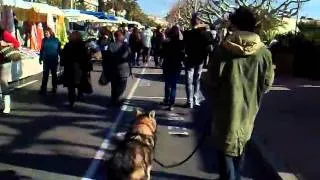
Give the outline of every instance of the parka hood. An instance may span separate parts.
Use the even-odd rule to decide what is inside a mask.
[[[264,43],[260,41],[262,40],[260,38],[256,33],[244,31],[235,31],[235,32],[226,38],[226,39],[223,43],[223,47],[229,51],[230,51],[235,54],[240,55],[254,55],[259,50],[263,47],[265,47]]]

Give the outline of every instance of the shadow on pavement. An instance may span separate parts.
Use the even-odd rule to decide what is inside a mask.
[[[278,172],[297,174],[303,179],[315,180],[320,179],[320,174],[318,162],[320,161],[319,153],[320,149],[319,143],[315,143],[320,139],[319,129],[320,125],[319,117],[320,87],[320,81],[312,81],[300,78],[284,77],[279,76],[275,81],[274,86],[269,93],[265,95],[259,114],[258,113],[254,134],[260,139],[262,147],[260,147],[265,158],[267,158]]]
[[[18,175],[15,171],[11,170],[7,170],[5,171],[0,171],[0,179],[5,180],[32,180],[32,178],[24,176],[22,176]]]
[[[164,82],[164,80],[162,74],[152,74],[144,73],[146,74],[141,75],[143,74],[136,74],[135,76],[136,78],[140,78],[141,80],[156,81],[160,82]],[[186,84],[184,83],[185,81],[185,76],[181,74],[180,75],[179,79],[178,77],[178,82],[176,83],[181,84]]]
[[[152,174],[152,179],[157,180],[208,180],[210,179],[198,178],[189,176],[173,174],[171,173],[155,171],[152,171],[151,176]],[[210,180],[212,180],[211,178]]]
[[[14,104],[17,108],[13,107],[13,113],[0,119],[1,134],[0,149],[0,162],[3,163],[21,167],[31,168],[35,170],[41,170],[75,176],[82,176],[86,171],[92,159],[104,138],[109,131],[114,120],[114,116],[118,114],[119,110],[107,108],[108,97],[105,96],[93,95],[86,96],[86,101],[79,103],[72,111],[65,105],[66,97],[64,94],[41,96],[36,91],[28,89],[20,89],[12,96]],[[10,180],[10,175],[15,176],[14,172],[0,172],[0,180]],[[95,104],[87,104],[91,102]]]

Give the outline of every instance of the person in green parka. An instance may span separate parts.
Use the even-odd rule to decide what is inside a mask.
[[[218,155],[219,174],[221,180],[240,180],[240,173],[243,162],[243,158],[244,150],[248,141],[250,140],[253,129],[256,116],[258,112],[262,97],[271,88],[274,78],[274,67],[272,63],[272,57],[271,53],[261,41],[260,36],[254,33],[256,26],[256,19],[253,13],[247,8],[241,7],[229,16],[232,28],[232,34],[225,38],[220,47],[215,50],[214,59],[209,65],[208,70],[204,77],[205,90],[211,99],[213,110],[213,124],[212,132],[217,149]]]

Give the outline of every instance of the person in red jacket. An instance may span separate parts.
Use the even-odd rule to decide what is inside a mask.
[[[15,48],[19,48],[20,46],[20,44],[18,40],[12,35],[8,31],[4,30],[0,25],[0,36],[1,46],[6,46],[10,45],[14,47]]]
[[[3,70],[2,64],[0,63],[0,93],[1,101],[4,101],[4,108],[3,113],[8,114],[10,113],[11,107],[11,101],[9,93],[8,80],[6,74]],[[15,48],[19,48],[20,46],[20,44],[8,31],[4,30],[2,26],[0,26],[0,46],[2,47],[11,46]],[[0,61],[1,62],[1,59]]]

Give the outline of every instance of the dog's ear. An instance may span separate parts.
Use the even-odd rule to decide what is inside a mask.
[[[155,111],[153,110],[149,112],[149,117],[153,119],[155,118]]]
[[[136,116],[142,115],[143,113],[138,109],[136,109]]]

